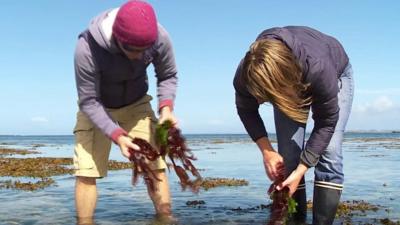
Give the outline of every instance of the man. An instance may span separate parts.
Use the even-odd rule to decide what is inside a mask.
[[[168,120],[177,121],[172,111],[177,81],[177,73],[172,46],[167,32],[157,21],[155,13],[151,5],[145,2],[134,0],[124,4],[119,8],[107,11],[94,18],[91,22],[88,29],[80,34],[75,53],[75,68],[76,82],[79,99],[79,110],[74,131],[76,141],[74,159],[76,181],[75,190],[75,198],[78,221],[92,221],[97,199],[96,179],[107,176],[107,165],[112,141],[119,146],[123,156],[129,157],[129,148],[139,150],[139,147],[131,142],[133,137],[143,138],[155,147],[154,136],[155,126],[157,121],[150,104],[152,97],[147,95],[148,87],[148,80],[146,70],[149,64],[153,63],[157,79],[158,110],[160,114],[159,123]],[[162,158],[152,162],[148,162],[161,182],[154,178],[155,190],[148,188],[148,193],[154,204],[156,215],[163,217],[171,217],[171,202],[168,181],[165,172],[166,165]]]

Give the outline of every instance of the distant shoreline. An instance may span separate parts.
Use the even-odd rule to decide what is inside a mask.
[[[58,137],[68,137],[75,136],[72,134],[26,134],[22,135],[14,134],[0,134],[0,137],[53,137],[51,136]],[[381,134],[396,133],[400,133],[400,130],[350,130],[345,132],[345,134]],[[248,135],[245,133],[184,133],[184,135],[193,135],[198,136],[202,135],[206,136],[211,135],[239,135]],[[276,133],[269,132],[269,134],[274,135],[276,135]],[[306,136],[310,134],[310,132],[306,132]]]

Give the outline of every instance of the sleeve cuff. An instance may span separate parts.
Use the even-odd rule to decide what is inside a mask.
[[[253,137],[250,138],[254,141],[252,142],[256,142],[260,139],[264,137],[268,138],[268,134],[266,133],[258,135],[257,135]]]
[[[316,166],[319,161],[320,155],[317,154],[307,149],[306,149],[301,153],[300,158],[301,163],[302,163],[308,167],[308,168]]]
[[[168,106],[170,107],[171,111],[173,111],[173,100],[169,99],[165,99],[167,100],[164,100],[160,102],[159,103],[159,108],[158,106],[159,112],[163,107]]]
[[[115,129],[111,135],[111,138],[114,143],[117,144],[117,142],[118,138],[122,135],[128,135],[128,134],[125,130],[121,128],[117,128],[116,131]]]

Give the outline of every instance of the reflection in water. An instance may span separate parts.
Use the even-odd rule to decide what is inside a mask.
[[[155,215],[152,219],[145,223],[147,225],[178,225],[178,219],[171,215]],[[76,217],[76,225],[100,225],[103,223],[96,223],[93,217],[81,218]],[[136,221],[134,220],[130,222],[126,222],[129,224],[136,224]]]
[[[175,225],[179,224],[178,221],[179,220],[170,214],[169,215],[163,214],[165,215],[160,214],[158,215],[156,215],[152,221],[151,220],[150,225]]]
[[[79,225],[96,225],[93,219],[93,217],[76,217],[76,222],[77,220],[76,224]]]

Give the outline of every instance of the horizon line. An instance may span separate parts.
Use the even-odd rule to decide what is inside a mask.
[[[345,133],[400,133],[400,129],[398,130],[377,130],[371,129],[373,130],[353,130],[345,131]],[[74,134],[0,134],[0,136],[74,136]],[[212,133],[195,133],[189,132],[191,133],[184,133],[184,135],[249,135],[246,133],[224,133],[220,132]],[[268,132],[268,134],[272,134],[276,135],[276,132]],[[312,132],[306,132],[306,134],[310,134]]]

